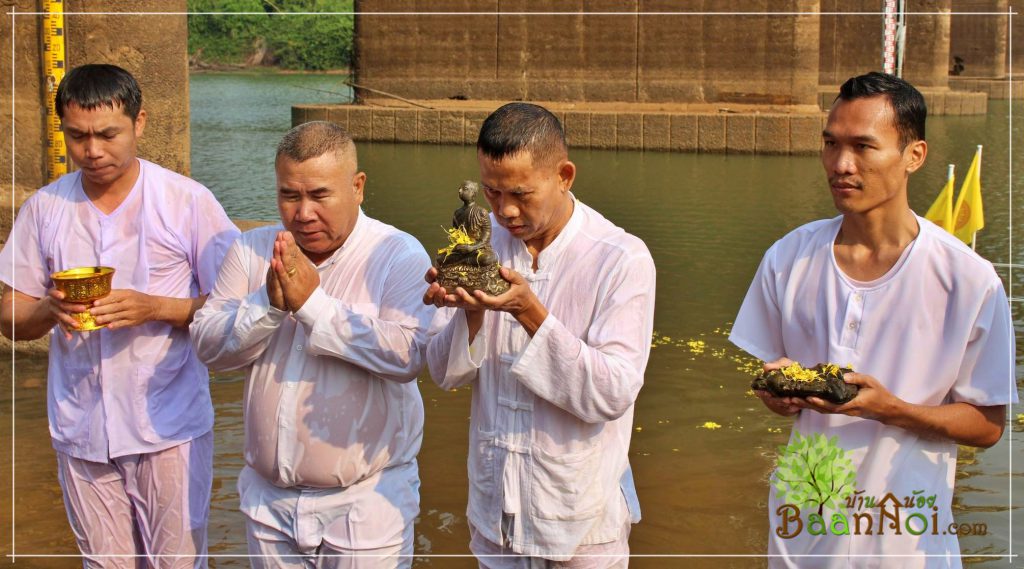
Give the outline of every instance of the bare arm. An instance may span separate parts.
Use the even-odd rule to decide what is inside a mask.
[[[854,399],[842,405],[835,405],[817,398],[808,398],[802,406],[824,413],[837,413],[872,419],[887,425],[899,427],[926,438],[951,441],[959,444],[987,448],[998,442],[1003,433],[1006,414],[1006,405],[982,406],[961,402],[932,406],[909,403],[893,395],[873,377],[862,374],[850,373],[845,375],[845,380],[860,387],[858,394]]]
[[[115,289],[107,296],[94,302],[90,310],[98,324],[107,324],[109,329],[113,329],[134,326],[151,321],[161,321],[176,327],[187,327],[191,322],[196,311],[205,303],[207,295],[188,298],[176,298],[150,295],[129,289]]]
[[[86,305],[63,302],[63,293],[52,289],[42,298],[33,297],[11,288],[5,285],[0,303],[0,332],[9,339],[22,341],[38,339],[48,333],[58,322],[68,328],[76,328],[78,325],[76,320],[69,315],[74,312],[81,312],[87,309]]]

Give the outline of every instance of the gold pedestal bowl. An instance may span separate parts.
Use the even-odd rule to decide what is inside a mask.
[[[56,289],[64,293],[66,302],[88,304],[109,294],[111,290],[112,278],[115,271],[112,267],[94,266],[96,267],[80,267],[54,273],[51,276]],[[97,324],[88,310],[85,312],[77,313],[72,316],[80,323],[79,331],[87,331],[96,330],[106,326]]]

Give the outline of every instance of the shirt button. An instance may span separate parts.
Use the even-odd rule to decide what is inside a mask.
[[[851,330],[856,330],[857,328],[857,322],[855,322],[851,321],[848,325],[848,328]]]
[[[297,351],[301,351],[302,349],[302,345],[296,345],[296,349]]]
[[[854,297],[857,302],[861,302],[863,299],[862,295],[859,293],[854,296]]]

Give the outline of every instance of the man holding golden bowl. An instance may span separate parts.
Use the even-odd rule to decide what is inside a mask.
[[[84,65],[70,71],[56,90],[56,106],[69,153],[78,170],[39,190],[22,205],[7,244],[0,253],[0,280],[6,285],[0,305],[0,332],[18,341],[43,337],[58,325],[59,333],[52,333],[48,366],[48,414],[67,514],[87,566],[135,567],[138,557],[145,556],[152,567],[206,567],[206,527],[212,481],[212,408],[207,371],[193,352],[187,327],[213,285],[224,254],[239,233],[209,190],[192,180],[137,157],[137,139],[143,134],[147,113],[141,108],[141,92],[133,76],[115,65]],[[75,279],[112,276],[108,291],[68,284]],[[56,285],[67,291],[90,288],[81,296],[67,296]]]

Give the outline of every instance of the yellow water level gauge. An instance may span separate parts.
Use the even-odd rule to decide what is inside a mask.
[[[46,83],[45,92],[47,151],[47,166],[48,178],[51,182],[67,173],[67,157],[64,139],[59,118],[56,111],[55,97],[57,88],[65,74],[65,54],[64,5],[63,0],[44,0],[43,33],[43,69]]]

